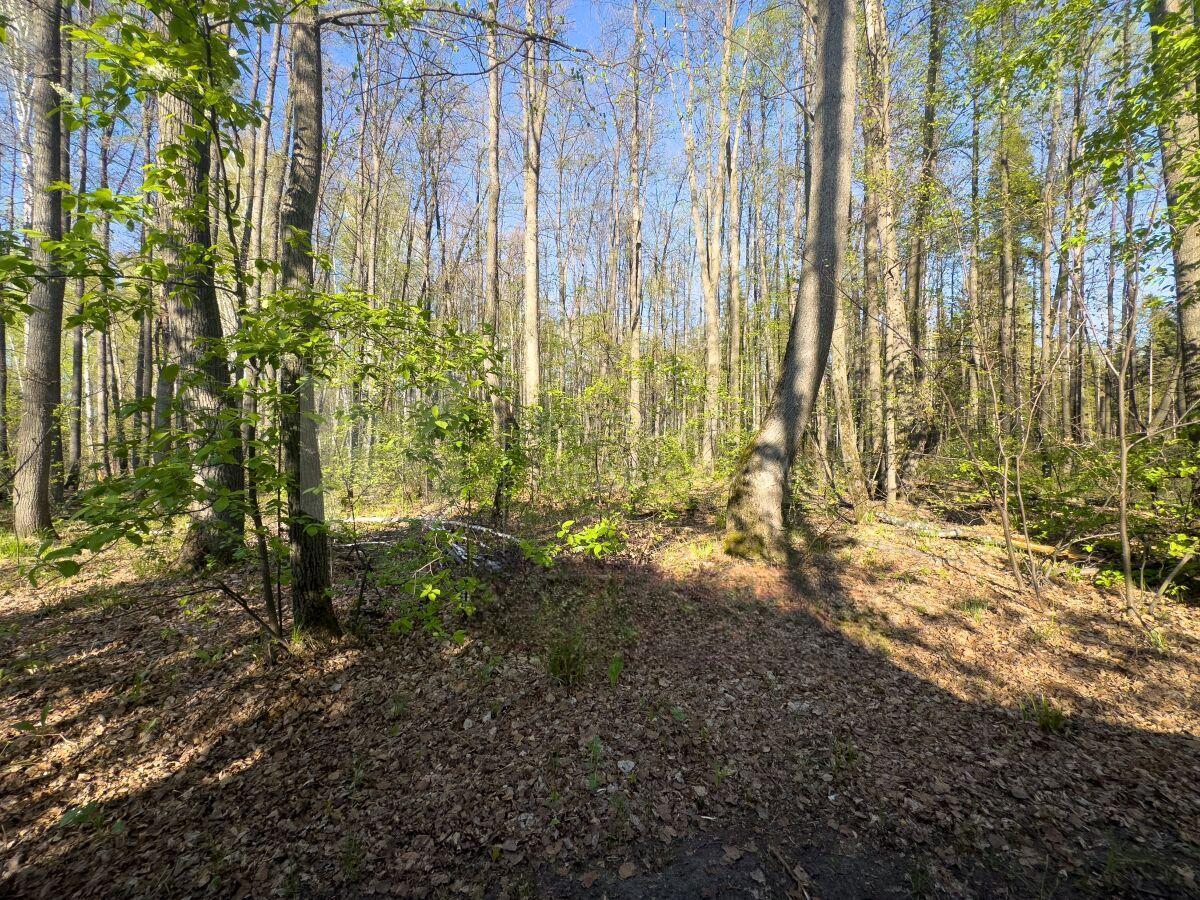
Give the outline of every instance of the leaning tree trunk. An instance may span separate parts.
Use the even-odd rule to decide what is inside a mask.
[[[281,367],[283,465],[287,486],[293,620],[297,628],[339,635],[340,629],[330,596],[331,566],[329,539],[325,522],[321,464],[310,361],[302,356],[288,355]],[[289,85],[292,139],[285,190],[280,213],[280,234],[288,236],[280,248],[280,271],[283,289],[301,296],[313,291],[313,262],[312,239],[321,174],[323,141],[323,82],[320,26],[315,3],[298,7],[293,26]]]
[[[50,500],[51,455],[58,427],[55,414],[60,394],[62,309],[65,283],[56,255],[44,243],[62,240],[62,203],[59,189],[51,187],[62,180],[61,121],[58,110],[61,75],[61,4],[30,2],[29,7],[33,78],[31,115],[32,121],[32,156],[30,171],[32,257],[40,272],[28,299],[25,369],[22,383],[22,408],[18,431],[14,488],[14,528],[19,537],[52,532]]]
[[[237,413],[230,394],[230,370],[219,346],[223,337],[212,260],[212,239],[209,208],[211,147],[207,124],[194,98],[165,93],[159,97],[159,155],[166,146],[178,148],[169,196],[161,197],[158,212],[162,234],[161,254],[167,273],[165,292],[173,358],[178,367],[179,398],[188,433],[197,490],[189,509],[189,527],[181,554],[181,563],[197,569],[211,561],[219,565],[230,563],[243,543],[244,509],[239,496],[243,487],[240,436],[235,426]],[[101,393],[109,388],[102,382]]]
[[[856,33],[853,0],[831,0],[818,8],[816,19],[816,63],[809,200],[800,283],[782,368],[765,420],[745,454],[733,482],[727,510],[727,546],[732,552],[780,559],[788,550],[783,511],[788,494],[790,470],[813,407],[826,365],[835,322],[842,269],[847,246],[855,98]]]

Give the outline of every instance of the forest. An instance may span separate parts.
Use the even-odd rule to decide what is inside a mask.
[[[1192,0],[63,0],[0,0],[0,897],[642,897],[1200,897],[1200,6]]]

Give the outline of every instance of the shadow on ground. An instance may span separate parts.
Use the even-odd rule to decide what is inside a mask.
[[[1175,733],[1128,727],[1077,713],[1056,733],[1011,706],[968,699],[909,669],[904,646],[936,653],[921,628],[889,628],[886,646],[852,640],[838,624],[857,611],[838,557],[823,554],[784,573],[732,563],[717,552],[684,576],[639,557],[601,562],[567,559],[549,573],[519,564],[495,577],[500,599],[473,620],[463,648],[393,632],[380,620],[338,646],[265,663],[245,622],[223,609],[182,610],[174,597],[188,587],[170,579],[108,584],[103,603],[87,588],[46,605],[9,598],[0,617],[6,743],[0,751],[0,894],[15,896],[353,896],[757,897],[1197,895],[1200,745],[1193,728]],[[941,662],[963,683],[999,678],[985,657]],[[549,659],[575,644],[578,670],[553,679]],[[338,602],[351,602],[356,575],[342,559],[347,588]]]

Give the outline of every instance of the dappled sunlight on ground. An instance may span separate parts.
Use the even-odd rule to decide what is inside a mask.
[[[518,561],[495,577],[499,599],[469,623],[462,647],[391,631],[380,617],[332,648],[297,648],[271,663],[244,618],[188,581],[128,553],[74,583],[32,591],[11,579],[0,609],[5,721],[0,763],[3,890],[31,896],[92,895],[386,895],[777,896],[811,889],[818,896],[904,896],[933,889],[986,896],[1195,891],[1200,814],[1199,613],[1179,602],[1163,607],[1158,646],[1119,611],[1118,599],[1080,584],[1047,583],[1040,599],[1016,589],[998,548],[931,538],[876,524],[827,531],[819,551],[786,570],[729,559],[711,526],[642,522],[620,555],[601,561],[565,557],[549,572]],[[356,595],[357,561],[340,555],[338,606],[345,610]]]

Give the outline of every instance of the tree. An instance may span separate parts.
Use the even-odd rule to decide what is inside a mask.
[[[341,630],[330,598],[331,563],[328,533],[325,522],[321,459],[318,441],[313,378],[310,362],[302,353],[288,353],[279,372],[282,398],[281,423],[284,473],[287,480],[288,530],[291,558],[292,619],[299,629],[338,635]],[[280,217],[282,290],[295,296],[302,308],[313,301],[313,234],[322,169],[323,133],[323,66],[320,25],[316,3],[304,3],[296,10],[292,36],[289,94],[291,145]],[[308,326],[315,325],[310,312]]]
[[[815,21],[814,109],[811,136],[811,178],[799,288],[779,379],[760,430],[743,456],[733,483],[727,508],[727,546],[733,552],[779,558],[788,549],[783,510],[788,500],[790,473],[824,373],[835,322],[848,236],[852,146],[855,108],[856,25],[851,0],[831,0],[818,8]]]
[[[632,14],[634,26],[634,49],[631,64],[632,88],[632,118],[629,155],[631,204],[629,293],[629,370],[628,417],[631,460],[631,467],[636,470],[639,462],[638,445],[642,438],[642,374],[641,370],[642,342],[641,325],[643,300],[642,245],[643,238],[642,159],[641,79],[643,41],[643,24],[639,0],[634,0]]]
[[[549,72],[549,49],[541,42],[526,38],[523,59],[523,81],[525,106],[523,187],[524,191],[524,274],[522,334],[523,357],[521,403],[528,408],[537,407],[541,401],[540,289],[539,194],[542,137],[545,122]],[[535,0],[526,0],[525,9],[526,28],[532,31],[536,28]]]
[[[60,100],[61,78],[61,4],[30,0],[28,16],[32,53],[33,84],[31,109],[32,145],[29,188],[32,193],[31,228],[33,232],[31,257],[38,268],[37,280],[27,300],[26,357],[22,388],[22,405],[17,440],[14,485],[14,528],[20,537],[53,531],[50,503],[51,453],[58,426],[56,414],[61,382],[61,339],[65,278],[53,248],[46,246],[62,239],[62,199],[57,184],[63,179]]]
[[[200,91],[182,87],[159,95],[159,158],[164,196],[158,206],[161,258],[166,271],[164,291],[173,360],[178,369],[178,400],[187,425],[197,489],[189,510],[189,527],[180,558],[183,563],[197,569],[211,562],[227,564],[244,542],[244,509],[239,497],[243,486],[240,434],[236,427],[237,407],[230,393],[230,371],[220,345],[224,337],[217,298],[212,233],[211,193],[212,137]],[[213,39],[191,10],[176,7],[171,14],[173,34],[190,33],[197,42]],[[102,342],[102,374],[108,370],[107,342]],[[108,390],[102,376],[102,392]]]
[[[914,350],[900,283],[900,263],[894,211],[895,182],[892,165],[891,86],[891,60],[886,18],[880,0],[864,0],[868,92],[863,122],[867,178],[865,189],[864,220],[868,257],[878,255],[879,265],[871,267],[875,274],[867,287],[872,290],[877,279],[882,292],[882,308],[878,326],[882,333],[881,347],[883,355],[882,460],[881,472],[885,501],[890,504],[896,502],[900,480],[901,456],[898,437],[907,431],[913,409]]]
[[[1196,159],[1200,149],[1200,117],[1196,71],[1187,71],[1188,54],[1194,54],[1195,26],[1195,5],[1181,0],[1154,0],[1150,7],[1151,45],[1150,61],[1157,88],[1166,94],[1158,127],[1171,236],[1179,325],[1181,367],[1180,382],[1183,407],[1190,416],[1200,407],[1200,210],[1195,202]]]

